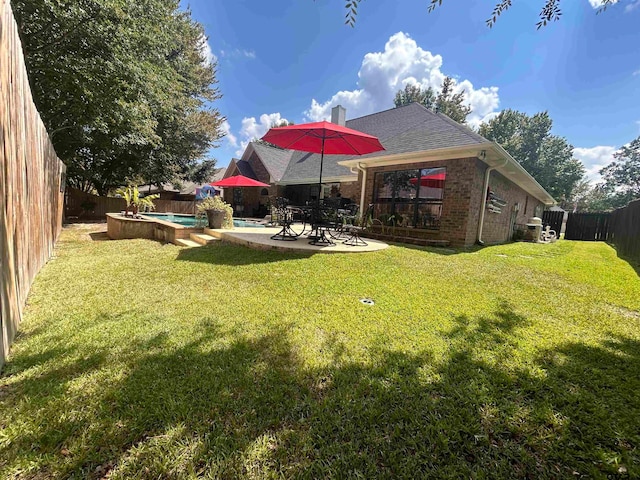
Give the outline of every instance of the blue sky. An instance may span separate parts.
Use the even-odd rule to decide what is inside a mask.
[[[537,31],[535,27],[543,0],[516,1],[491,30],[485,24],[495,1],[465,1],[444,0],[443,6],[427,14],[428,0],[378,0],[361,2],[355,29],[344,25],[344,0],[273,0],[266,2],[243,0],[190,0],[182,5],[191,9],[193,17],[204,25],[212,59],[217,60],[219,87],[224,97],[215,104],[226,118],[227,136],[213,153],[220,166],[226,166],[233,156],[239,156],[248,141],[265,133],[272,122],[283,118],[298,123],[328,118],[331,107],[339,103],[346,107],[348,119],[393,107],[393,94],[407,83],[438,87],[445,75],[453,76],[465,90],[473,112],[467,121],[474,126],[507,107],[532,114],[547,109],[554,121],[554,133],[566,137],[595,180],[597,170],[611,161],[614,150],[640,135],[640,0],[622,0],[600,15],[595,15],[599,0],[577,0],[562,3],[563,18]]]

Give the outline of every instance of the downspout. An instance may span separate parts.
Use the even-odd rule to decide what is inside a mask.
[[[365,215],[366,208],[364,208],[365,196],[365,192],[367,173],[367,169],[359,162],[355,168],[363,174],[362,182],[361,186],[360,205],[358,216],[359,216],[359,221],[362,222],[364,213]],[[350,168],[351,173],[357,173],[353,169],[354,167]]]
[[[485,172],[485,177],[483,185],[483,191],[482,204],[479,221],[478,228],[477,243],[480,245],[484,245],[482,238],[484,219],[486,208],[487,196],[488,196],[487,192],[489,185],[489,180],[491,172],[496,169],[500,167],[504,167],[508,162],[508,157],[503,164],[492,167],[488,167]],[[483,157],[486,157],[486,153],[482,152],[484,153]]]

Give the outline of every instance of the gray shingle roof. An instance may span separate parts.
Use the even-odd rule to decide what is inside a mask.
[[[240,175],[242,175],[249,178],[256,179],[258,179],[257,178],[251,166],[248,161],[242,160],[236,160],[236,165]]]
[[[252,146],[260,158],[271,177],[272,181],[276,182],[281,180],[285,172],[294,152],[291,150],[286,150],[269,146],[259,142],[252,142]]]
[[[435,113],[421,105],[414,103],[408,105],[376,113],[347,121],[345,126],[378,137],[386,150],[358,157],[338,155],[325,155],[323,165],[323,178],[353,175],[348,168],[337,164],[340,161],[358,158],[366,158],[454,147],[462,147],[489,142],[485,138],[452,120],[443,114]],[[263,144],[251,143],[275,181],[283,181],[289,183],[318,178],[320,166],[320,155],[304,152],[277,149]]]

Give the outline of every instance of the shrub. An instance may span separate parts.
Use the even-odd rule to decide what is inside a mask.
[[[199,215],[206,214],[206,210],[213,210],[218,211],[225,212],[225,219],[223,224],[223,228],[229,229],[233,228],[233,208],[228,204],[218,195],[206,197],[197,207],[197,210]]]

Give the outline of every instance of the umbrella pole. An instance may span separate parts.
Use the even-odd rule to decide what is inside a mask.
[[[319,213],[320,201],[320,196],[322,189],[322,177],[323,165],[324,147],[325,139],[324,134],[322,138],[321,155],[320,173],[319,178],[319,189],[317,198],[317,202],[316,206]]]

